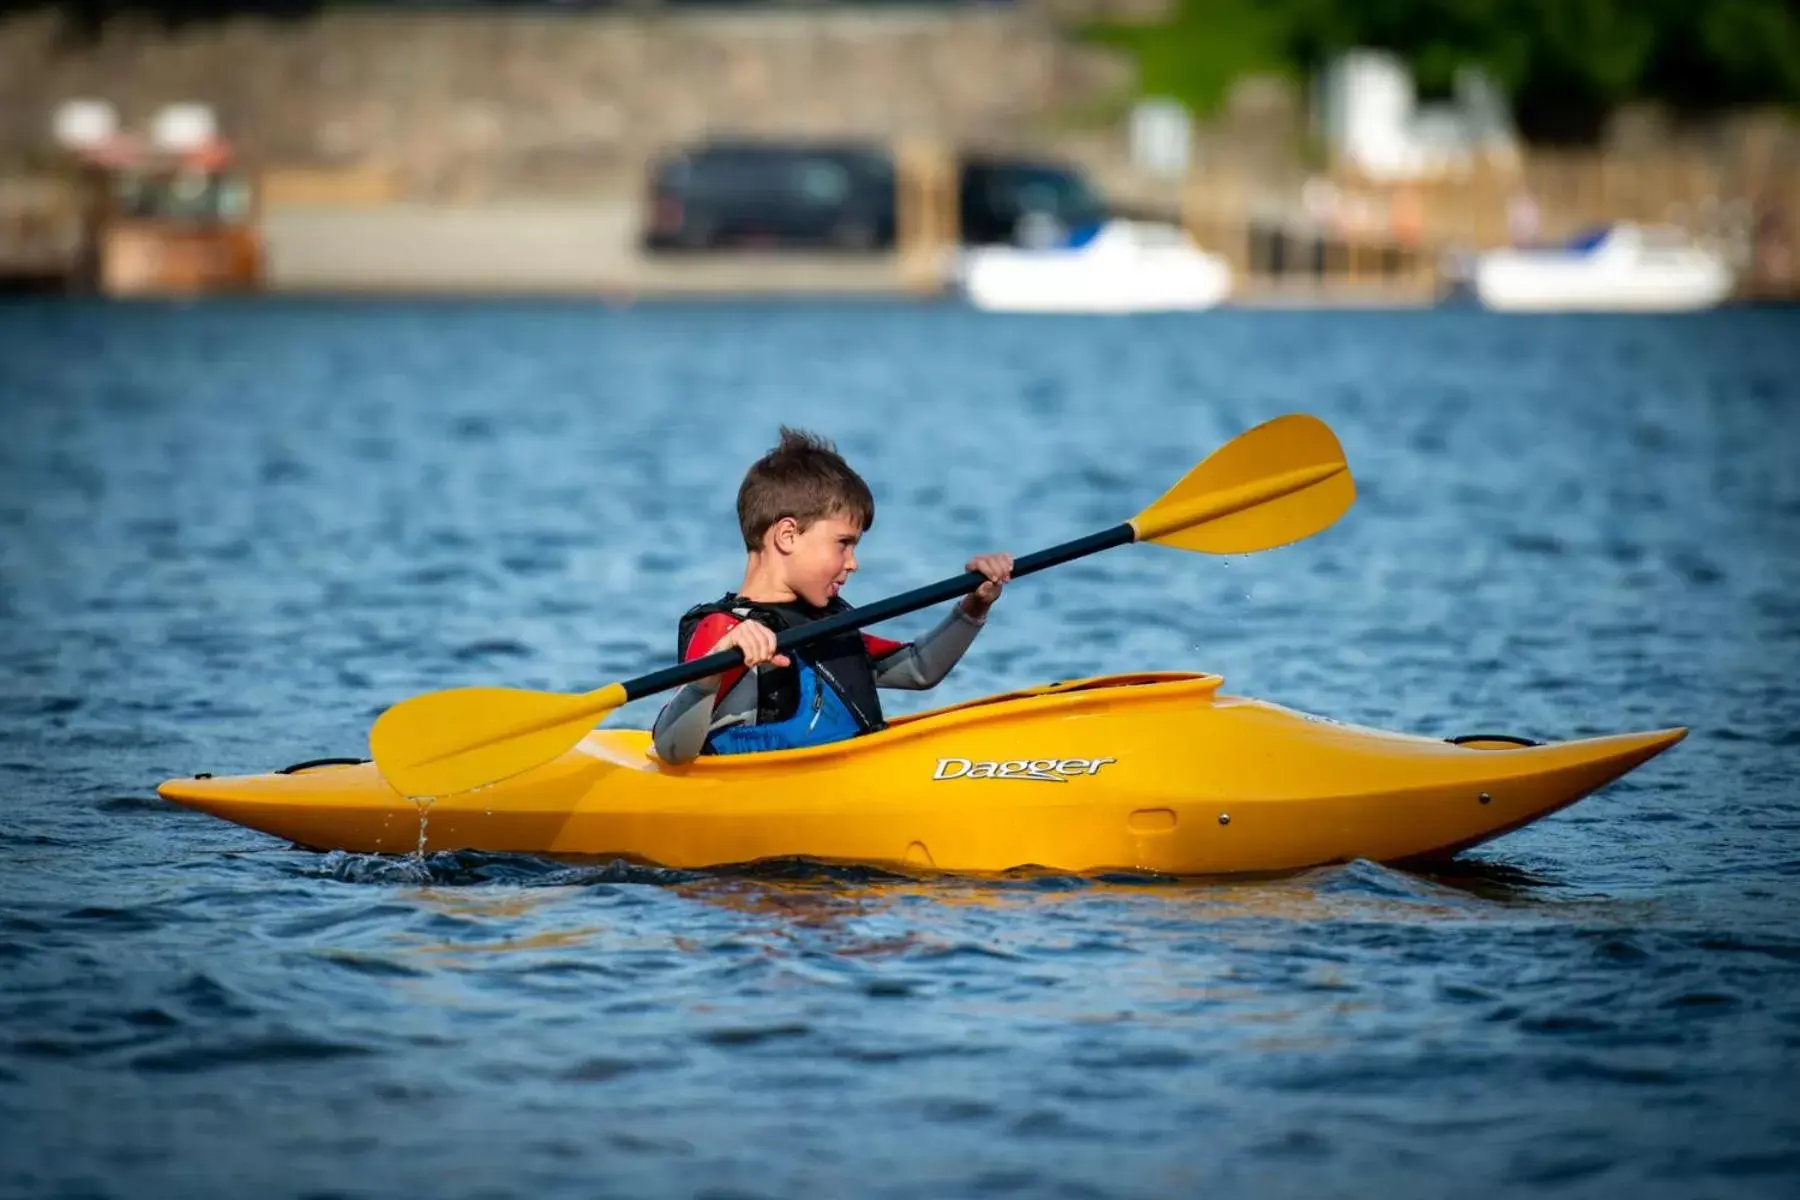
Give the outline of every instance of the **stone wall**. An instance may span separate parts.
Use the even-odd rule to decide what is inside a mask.
[[[170,31],[149,24],[114,22],[95,45],[64,44],[55,17],[37,13],[0,20],[0,160],[44,144],[55,104],[74,97],[102,97],[119,108],[124,124],[141,127],[166,102],[197,101],[213,105],[223,128],[253,163],[362,166],[394,171],[407,194],[422,199],[478,200],[502,196],[570,196],[640,188],[645,156],[701,134],[925,136],[955,143],[1008,141],[1023,136],[1037,118],[1064,105],[1079,104],[1129,84],[1130,67],[1109,52],[1070,44],[1042,9],[1010,8],[934,12],[769,12],[753,14],[377,14],[334,12],[303,21],[243,19]]]

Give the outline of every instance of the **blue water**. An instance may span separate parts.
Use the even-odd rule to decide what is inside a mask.
[[[0,308],[0,1189],[20,1196],[1613,1196],[1794,1196],[1800,1158],[1800,315],[1756,310],[1677,319],[1498,319],[1475,312],[1224,314],[1172,319],[1009,321],[944,307],[247,304],[119,307],[26,303]],[[1443,736],[1480,729],[1551,738],[1687,723],[1690,739],[1584,803],[1425,875],[1357,862],[1285,878],[1216,883],[1120,878],[915,878],[796,862],[711,874],[462,854],[416,860],[313,854],[156,800],[163,777],[263,770],[322,754],[363,754],[372,717],[408,694],[476,682],[578,690],[667,662],[679,611],[736,583],[735,484],[784,419],[836,436],[880,498],[853,601],[936,580],[982,549],[1028,550],[1118,522],[1234,433],[1284,411],[1315,412],[1340,433],[1361,497],[1337,527],[1296,547],[1229,560],[1130,547],[1015,584],[963,665],[935,694],[896,697],[895,711],[1091,672],[1217,669],[1231,689],[1347,720]],[[646,725],[654,698],[616,719]]]

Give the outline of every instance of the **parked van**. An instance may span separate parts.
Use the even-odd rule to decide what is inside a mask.
[[[853,252],[884,252],[895,246],[896,172],[890,151],[882,144],[714,142],[669,156],[652,165],[645,245],[650,250],[707,250],[734,247],[832,249]],[[986,155],[965,157],[958,163],[958,208],[962,243],[969,246],[1043,243],[1105,220],[1107,207],[1076,169],[1054,162]]]
[[[701,250],[737,246],[804,247],[866,252],[893,246],[895,234],[894,171],[891,158],[881,147],[837,144],[714,143],[661,160],[653,166],[646,245],[653,250]]]

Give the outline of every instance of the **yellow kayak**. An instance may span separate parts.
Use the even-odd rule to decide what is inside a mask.
[[[306,767],[276,774],[170,780],[158,790],[167,799],[314,849],[388,853],[452,849],[619,857],[671,867],[702,868],[782,856],[960,871],[994,871],[1030,865],[1070,872],[1124,869],[1186,875],[1281,871],[1358,858],[1387,862],[1443,856],[1498,836],[1571,804],[1682,739],[1681,728],[1538,745],[1507,738],[1464,739],[1464,744],[1347,725],[1256,700],[1220,695],[1217,675],[1163,673],[1097,677],[1005,694],[896,719],[882,732],[829,746],[665,764],[654,758],[646,731],[600,729],[552,763],[485,788],[431,801],[402,796],[368,763]]]

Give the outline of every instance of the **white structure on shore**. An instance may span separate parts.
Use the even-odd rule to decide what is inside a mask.
[[[1454,99],[1447,103],[1419,105],[1413,75],[1399,58],[1383,50],[1357,49],[1340,56],[1321,75],[1315,87],[1315,118],[1335,157],[1375,179],[1399,182],[1468,169],[1480,160],[1511,165],[1519,160],[1519,143],[1504,99],[1484,71],[1472,66],[1457,71]]]

